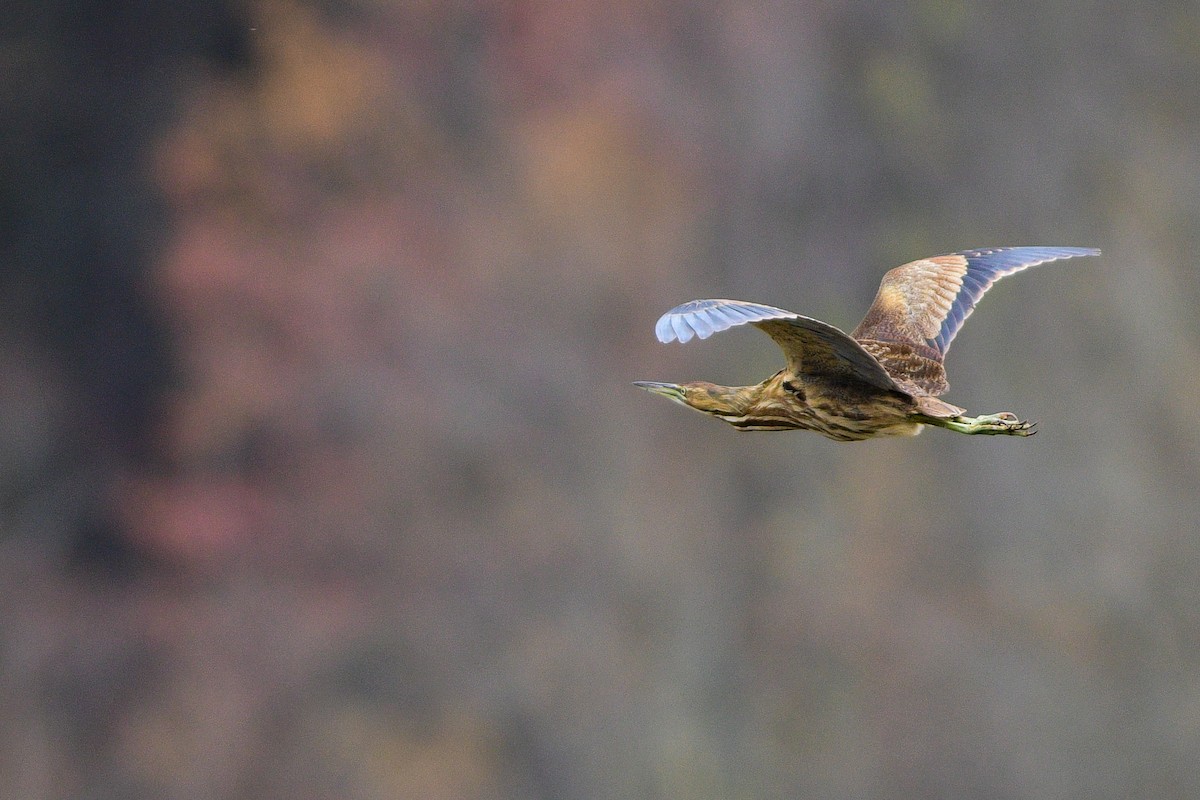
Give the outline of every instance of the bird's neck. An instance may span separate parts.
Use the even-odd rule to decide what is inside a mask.
[[[727,386],[705,382],[691,383],[692,393],[688,403],[699,410],[723,417],[745,415],[758,399],[762,386]]]
[[[765,397],[778,390],[776,385],[779,381],[773,377],[762,383],[748,386],[722,386],[716,387],[720,392],[722,404],[728,407],[733,414],[746,414],[756,407]]]

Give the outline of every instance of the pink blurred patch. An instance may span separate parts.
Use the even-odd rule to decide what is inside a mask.
[[[158,557],[186,566],[199,566],[224,561],[242,551],[252,539],[270,528],[275,515],[272,504],[260,490],[233,479],[217,477],[200,477],[192,479],[142,478],[123,481],[117,491],[116,506],[132,541]]]

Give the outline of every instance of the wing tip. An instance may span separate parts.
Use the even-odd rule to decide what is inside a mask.
[[[1012,246],[972,248],[949,254],[969,258],[982,258],[992,256],[1014,255],[1023,251],[1030,254],[1037,252],[1045,254],[1046,260],[1054,260],[1077,257],[1098,256],[1102,254],[1101,248],[1071,246],[1054,246],[1035,245],[1031,246]]]
[[[1100,248],[1069,246],[1071,247],[1049,247],[1044,249],[1055,251],[1061,251],[1063,258],[1099,256],[1103,253]]]
[[[797,318],[797,314],[779,308],[749,302],[723,299],[692,300],[673,308],[659,318],[655,326],[656,338],[662,343],[680,342],[684,344],[693,338],[706,339],[715,333],[737,326],[774,319]]]
[[[670,325],[670,311],[660,317],[655,326],[655,334],[658,341],[662,343],[669,343],[674,341],[674,333]]]

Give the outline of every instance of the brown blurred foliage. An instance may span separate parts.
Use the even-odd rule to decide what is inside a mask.
[[[1199,792],[1200,542],[1197,283],[1190,262],[1200,228],[1200,17],[1192,4],[1063,3],[1019,10],[941,0],[899,3],[431,2],[252,0],[184,5],[21,3],[1,40],[4,301],[0,446],[0,783],[19,798],[1190,797]],[[1037,439],[992,441],[932,431],[917,439],[841,446],[807,434],[741,435],[632,389],[633,378],[756,381],[776,367],[777,351],[753,331],[677,349],[653,342],[657,314],[691,297],[729,296],[777,304],[851,328],[887,267],[942,251],[1009,244],[1103,246],[1105,259],[1037,269],[993,289],[950,354],[951,403],[1042,420]]]

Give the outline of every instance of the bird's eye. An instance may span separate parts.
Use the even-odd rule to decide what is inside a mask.
[[[795,394],[803,398],[804,394],[803,389],[790,381],[783,381],[781,387],[787,392]]]

